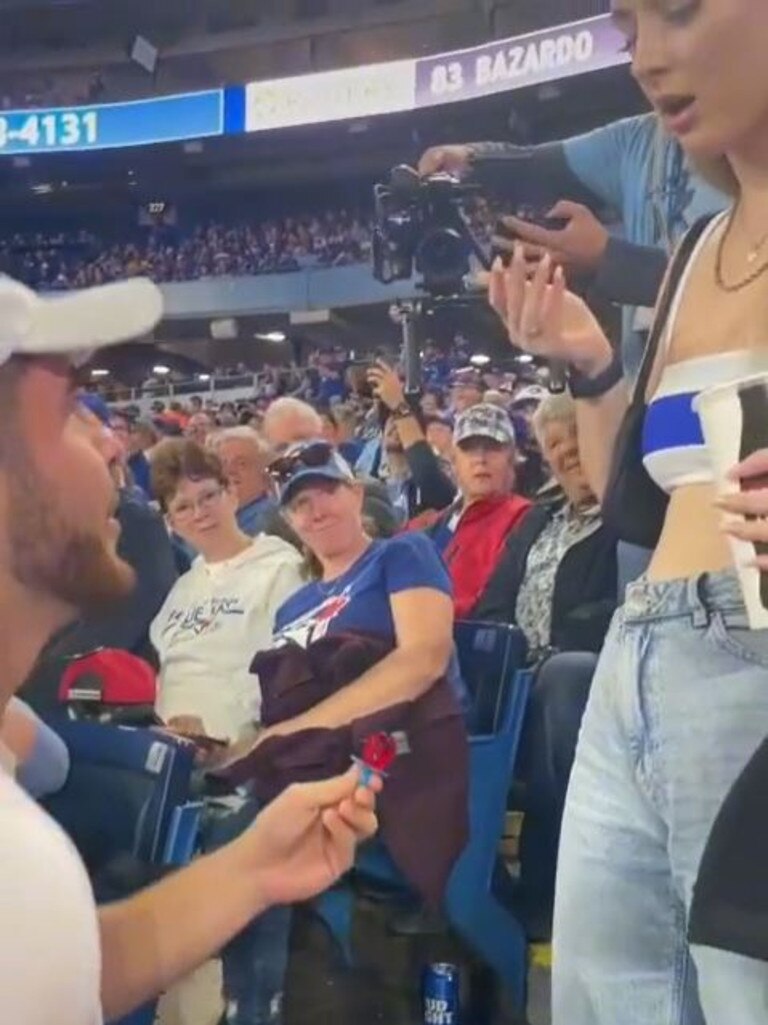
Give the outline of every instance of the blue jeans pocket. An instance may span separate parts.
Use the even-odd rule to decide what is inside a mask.
[[[752,630],[748,627],[746,615],[725,613],[716,610],[712,615],[705,636],[707,642],[738,659],[768,669],[768,630]]]

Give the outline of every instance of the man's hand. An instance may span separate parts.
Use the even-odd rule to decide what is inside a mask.
[[[472,157],[472,147],[465,145],[447,145],[432,147],[426,150],[419,161],[418,171],[422,178],[439,172],[445,172],[460,177],[464,176],[469,170]]]
[[[373,389],[375,395],[389,410],[393,410],[405,400],[403,383],[395,370],[382,360],[377,360],[375,365],[370,368],[367,373],[367,378]]]
[[[596,271],[604,255],[609,239],[609,232],[586,206],[568,201],[560,201],[547,213],[547,217],[567,220],[566,226],[558,231],[538,226],[515,216],[503,217],[502,222],[514,238],[498,235],[494,237],[493,244],[498,250],[513,253],[516,240],[523,241],[525,261],[537,263],[548,251],[556,265],[581,273]]]
[[[292,785],[258,815],[253,826],[235,842],[250,851],[251,867],[266,905],[295,903],[308,899],[325,890],[352,867],[357,845],[375,834],[377,828],[374,793],[382,789],[379,779],[366,788],[359,786],[359,769],[353,766],[345,775],[316,783]]]
[[[117,1020],[194,968],[241,931],[252,918],[272,905],[303,901],[326,889],[353,865],[356,845],[376,833],[375,790],[382,788],[379,780],[366,789],[359,787],[359,771],[356,766],[343,776],[317,783],[292,786],[260,813],[252,826],[237,839],[125,901],[114,902],[100,909],[99,919],[102,942],[102,1001],[106,1020]]]

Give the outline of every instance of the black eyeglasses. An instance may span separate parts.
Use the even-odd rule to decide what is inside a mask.
[[[278,457],[268,466],[268,473],[271,479],[280,487],[284,486],[300,469],[307,469],[325,467],[331,460],[334,450],[331,444],[324,442],[311,443],[295,452]]]

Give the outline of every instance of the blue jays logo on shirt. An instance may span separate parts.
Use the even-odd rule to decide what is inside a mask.
[[[206,632],[211,633],[221,628],[225,619],[232,616],[245,616],[245,608],[240,597],[217,597],[203,601],[191,606],[171,609],[161,635],[163,637],[173,634],[177,637],[184,635],[198,636]]]
[[[275,647],[280,646],[289,642],[293,642],[304,648],[327,634],[331,623],[350,603],[349,593],[352,587],[348,587],[339,595],[334,595],[327,598],[320,604],[280,630],[275,639]]]

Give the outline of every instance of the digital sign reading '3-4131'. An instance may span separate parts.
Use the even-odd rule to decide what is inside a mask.
[[[130,102],[76,107],[11,111],[0,111],[0,155],[89,150],[135,146],[220,135],[224,129],[224,95],[221,89]]]

